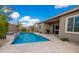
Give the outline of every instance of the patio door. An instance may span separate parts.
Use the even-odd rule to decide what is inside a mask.
[[[58,24],[54,24],[52,28],[52,34],[58,34],[59,32],[59,25]]]

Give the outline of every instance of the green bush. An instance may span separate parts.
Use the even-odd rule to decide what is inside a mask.
[[[26,32],[26,28],[22,28],[22,32]]]
[[[62,38],[59,40],[65,41],[69,41],[69,38]]]
[[[34,32],[35,30],[35,26],[30,26],[31,30],[31,32]]]
[[[6,33],[1,33],[0,35],[0,39],[2,39],[6,38]]]
[[[7,17],[3,15],[0,15],[0,39],[4,39],[6,36],[7,30],[8,32],[8,24]]]

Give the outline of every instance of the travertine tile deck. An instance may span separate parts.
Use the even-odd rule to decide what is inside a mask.
[[[9,41],[6,45],[1,48],[0,47],[0,52],[3,53],[66,53],[64,52],[68,53],[67,52],[71,53],[76,52],[78,53],[79,51],[79,45],[74,44],[70,42],[64,42],[60,40],[55,36],[51,34],[40,34],[41,35],[48,38],[50,41],[40,42],[29,43],[19,44],[11,45],[10,43],[13,41],[11,39],[15,36],[8,36],[8,38],[7,38]],[[38,34],[39,35],[39,33],[35,33]]]

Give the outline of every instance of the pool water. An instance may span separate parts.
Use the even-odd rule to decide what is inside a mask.
[[[19,33],[19,34],[14,40],[11,44],[18,44],[25,43],[38,42],[49,41],[48,39],[40,35],[37,35],[33,33],[28,33],[23,32]]]

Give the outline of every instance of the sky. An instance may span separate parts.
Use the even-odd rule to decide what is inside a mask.
[[[27,25],[27,26],[35,24],[37,22],[42,22],[51,18],[52,18],[52,17],[64,12],[73,8],[77,6],[74,5],[7,5],[7,7],[12,9],[13,12],[9,15],[9,16],[11,20],[8,22],[12,23],[16,23],[18,21],[22,23],[23,25]]]

